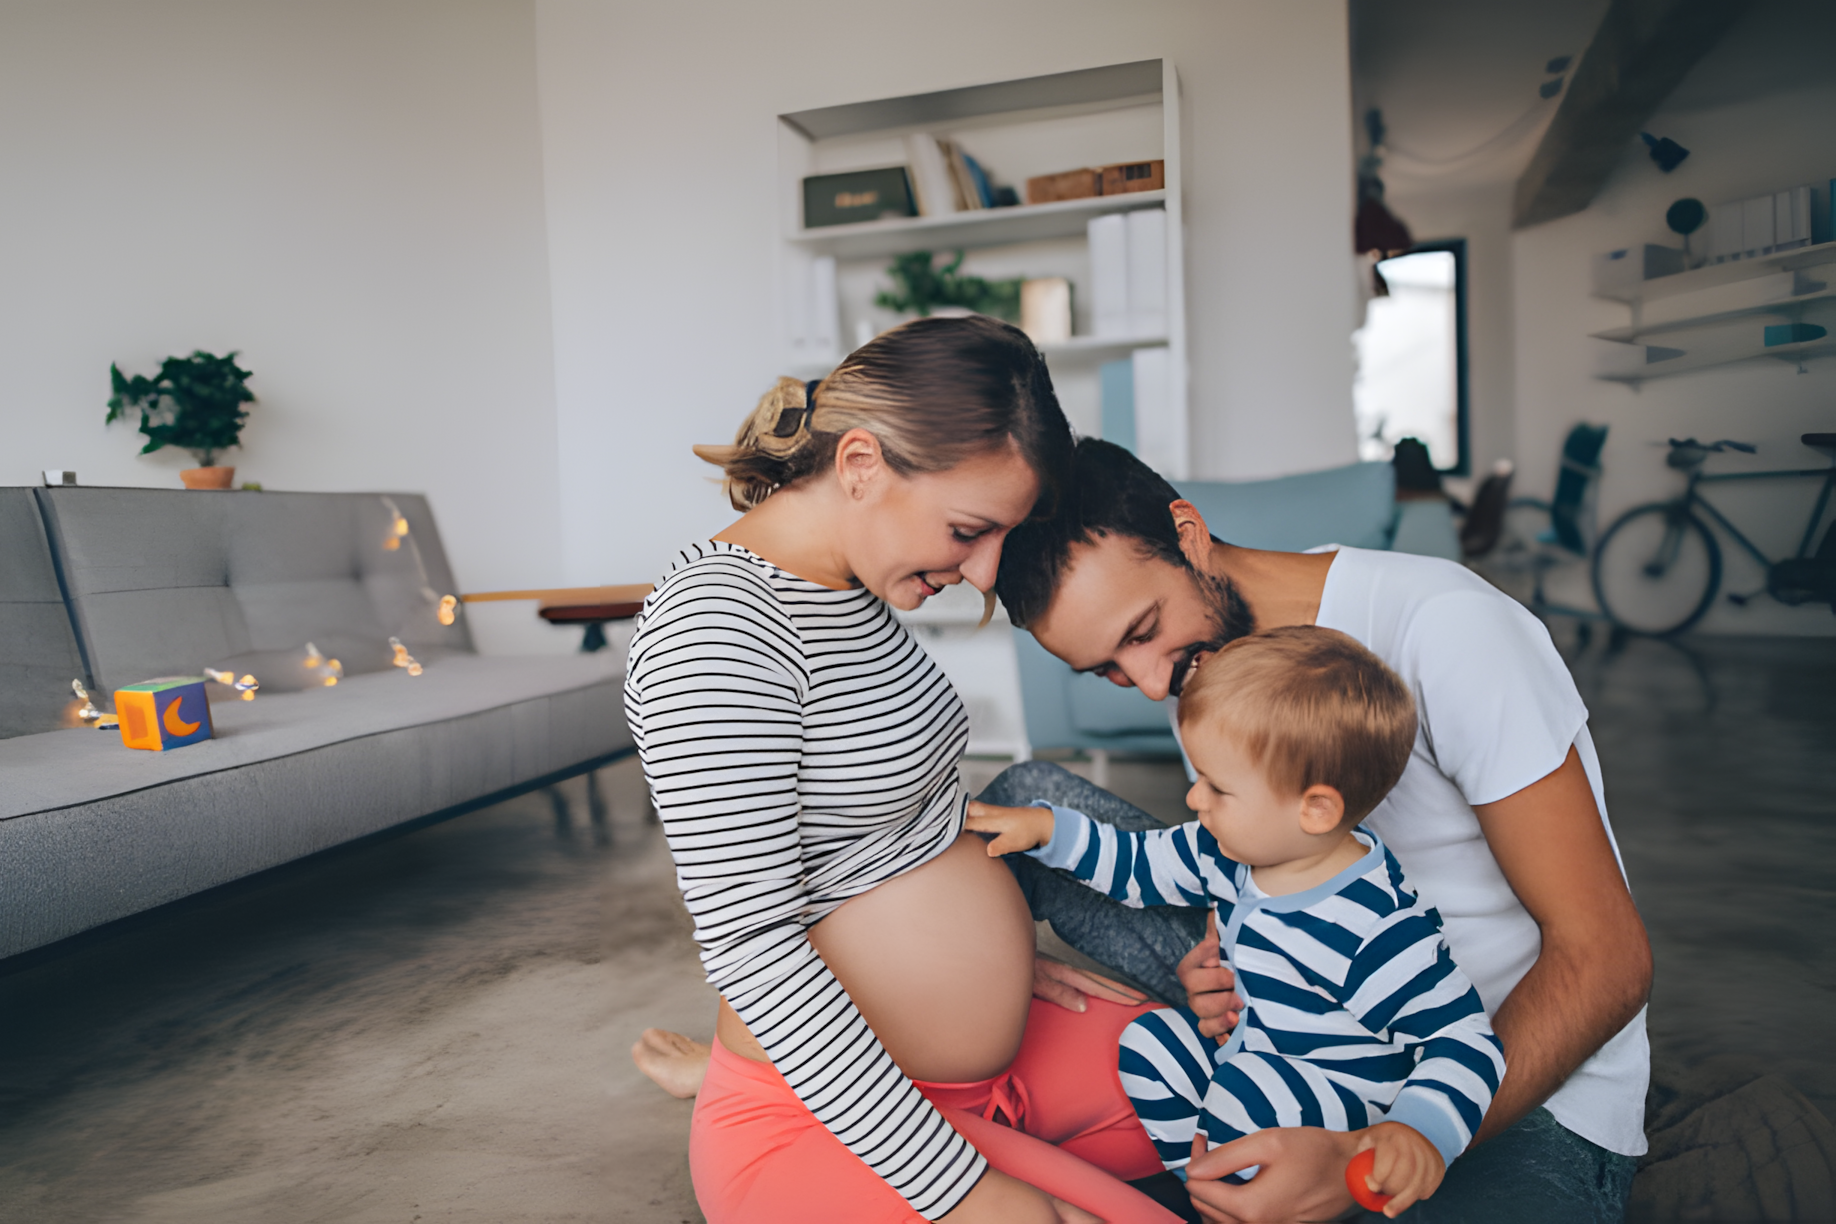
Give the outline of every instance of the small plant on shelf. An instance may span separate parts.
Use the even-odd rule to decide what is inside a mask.
[[[245,384],[253,373],[237,365],[235,351],[220,357],[197,350],[189,358],[169,357],[163,362],[157,377],[125,376],[116,365],[110,365],[113,394],[108,401],[107,423],[112,423],[137,408],[140,414],[139,431],[149,439],[140,453],[149,454],[170,445],[192,452],[203,470],[226,473],[220,481],[199,487],[227,487],[234,468],[214,468],[214,461],[221,452],[238,446],[240,434],[249,414],[243,406],[257,401]]]
[[[895,290],[880,292],[875,299],[876,305],[891,310],[927,316],[940,307],[957,307],[1012,320],[1019,315],[1021,279],[993,280],[958,274],[965,255],[959,250],[952,260],[941,268],[936,267],[933,252],[918,251],[896,256],[886,273],[894,280]]]

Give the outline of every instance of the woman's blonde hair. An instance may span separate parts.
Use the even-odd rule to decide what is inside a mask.
[[[1195,669],[1182,688],[1177,713],[1186,744],[1203,734],[1222,735],[1238,746],[1278,792],[1298,795],[1317,783],[1336,788],[1345,802],[1345,821],[1359,821],[1378,805],[1399,780],[1413,751],[1418,721],[1412,695],[1403,681],[1371,651],[1342,632],[1314,625],[1292,625],[1255,633],[1229,642]]]
[[[694,446],[695,455],[723,469],[725,490],[735,510],[752,510],[773,492],[819,472],[832,462],[840,438],[851,429],[864,428],[877,438],[889,467],[902,475],[947,470],[971,455],[1013,443],[1040,479],[1040,506],[1050,508],[1071,462],[1072,438],[1042,359],[1024,332],[990,317],[972,316],[963,318],[922,318],[890,330],[855,351],[818,384],[781,377],[741,426],[731,446]]]

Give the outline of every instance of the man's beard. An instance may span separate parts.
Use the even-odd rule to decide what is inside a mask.
[[[1201,654],[1214,652],[1230,642],[1255,632],[1255,620],[1253,611],[1234,584],[1226,577],[1196,571],[1192,576],[1195,588],[1207,607],[1212,633],[1208,639],[1190,644],[1184,648],[1173,670],[1169,686],[1171,695],[1177,698],[1191,672],[1194,659]]]

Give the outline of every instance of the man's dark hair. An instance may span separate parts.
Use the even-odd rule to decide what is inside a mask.
[[[1070,477],[1060,496],[1058,512],[1049,518],[1025,522],[1010,532],[1004,544],[995,591],[1014,623],[1028,627],[1048,609],[1074,545],[1093,543],[1098,537],[1118,536],[1131,540],[1143,555],[1188,570],[1192,567],[1182,552],[1170,505],[1182,496],[1161,476],[1126,449],[1112,443],[1086,437],[1076,444]]]

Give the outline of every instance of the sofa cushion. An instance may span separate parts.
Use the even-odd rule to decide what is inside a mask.
[[[87,488],[37,490],[91,673],[104,692],[157,675],[194,673],[252,651],[288,651],[341,634],[375,643],[375,649],[344,661],[348,671],[388,667],[387,637],[397,636],[411,649],[472,650],[464,622],[442,627],[435,616],[440,596],[454,593],[453,579],[425,500],[418,496]]]
[[[552,693],[600,687],[615,692],[622,683],[622,661],[604,654],[497,658],[458,653],[427,664],[421,677],[398,669],[347,678],[336,687],[212,702],[213,740],[163,753],[126,749],[118,732],[77,729],[0,741],[0,772],[8,781],[0,791],[0,821],[39,811],[94,802],[186,779],[218,774],[403,728],[462,721],[495,710],[517,706]],[[480,742],[472,758],[450,762],[456,776],[500,760],[509,768],[519,752],[565,763],[597,755],[593,751],[569,755],[574,743],[605,743],[607,750],[629,741],[621,714],[606,729],[551,728],[556,742],[547,748],[517,741]],[[529,777],[546,771],[517,768],[515,772]],[[416,815],[439,808],[418,804]]]
[[[25,488],[0,488],[0,739],[48,731],[75,724],[74,710],[80,705],[71,690],[71,681],[86,676],[32,490]]]
[[[0,840],[7,872],[0,893],[0,958],[406,821],[443,812],[629,749],[631,742],[622,709],[622,661],[607,654],[515,659],[458,654],[431,662],[419,678],[397,671],[351,677],[336,687],[213,704],[216,739],[164,753],[128,750],[117,733],[75,728],[0,741]]]

